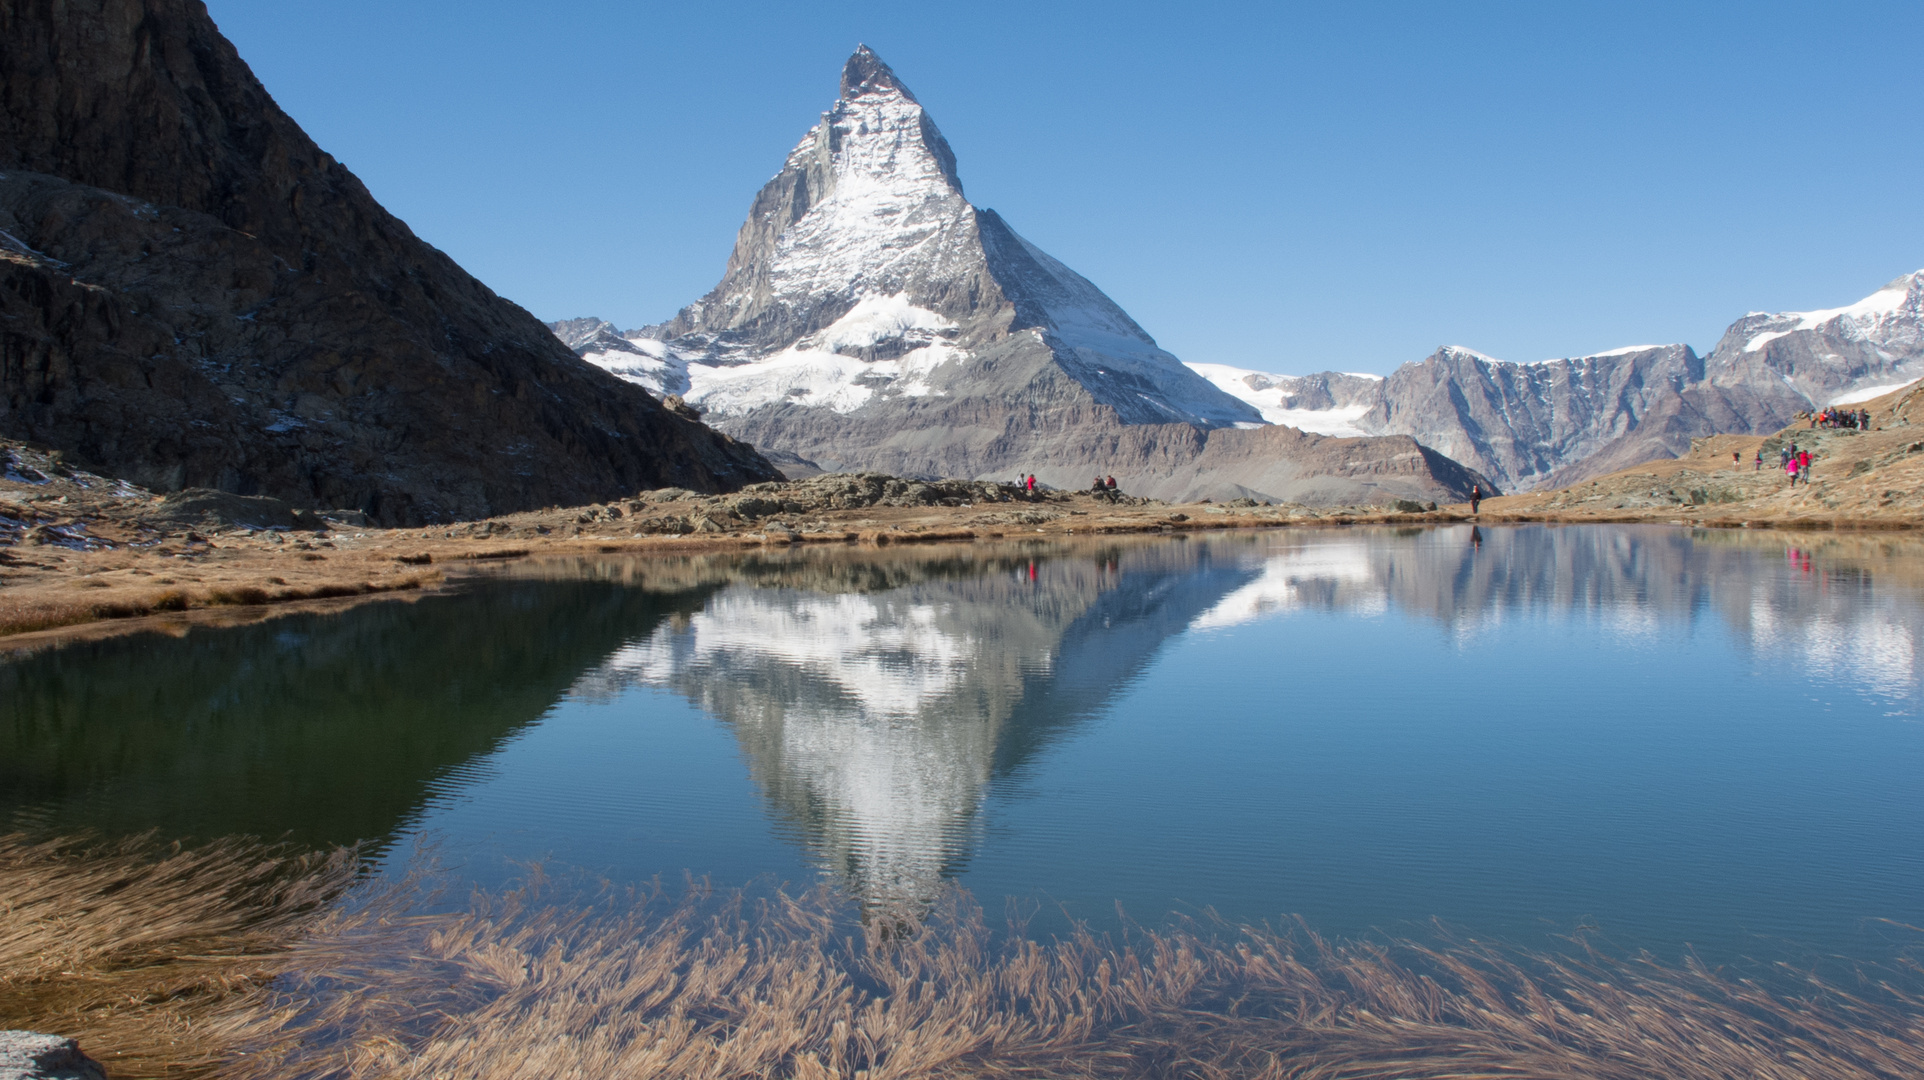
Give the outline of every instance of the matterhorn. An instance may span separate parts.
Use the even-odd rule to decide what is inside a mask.
[[[1057,486],[1085,486],[1094,475],[1115,475],[1127,490],[1169,498],[1246,496],[1319,502],[1461,496],[1478,477],[1406,437],[1338,440],[1267,425],[1256,407],[1218,388],[1167,352],[1097,286],[1018,235],[999,215],[967,200],[952,149],[916,97],[876,54],[863,45],[844,65],[838,98],[755,197],[719,285],[664,323],[624,333],[596,318],[553,323],[554,330],[586,359],[663,396],[677,396],[719,430],[756,444],[787,470],[877,470],[901,475],[997,478],[1028,471]]]

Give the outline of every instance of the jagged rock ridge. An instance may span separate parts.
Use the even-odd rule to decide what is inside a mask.
[[[1293,469],[1204,476],[1191,466],[1205,445],[1267,446],[1232,429],[1262,426],[1260,413],[1186,368],[1094,285],[1017,234],[1000,216],[966,199],[953,152],[915,96],[864,46],[844,66],[838,99],[755,198],[719,285],[666,323],[621,334],[595,318],[550,325],[585,358],[658,393],[683,395],[720,430],[830,469],[867,469],[908,476],[1002,477],[1029,470],[1053,484],[1082,486],[1097,472],[1168,497],[1248,493],[1256,472],[1283,486],[1253,492],[1272,498],[1312,498],[1296,480],[1316,473],[1315,497],[1357,502],[1386,497],[1435,498],[1461,495],[1448,480],[1386,463],[1415,461],[1404,444],[1351,448]],[[1360,460],[1362,471],[1348,477],[1318,469],[1349,469]]]
[[[1406,434],[1515,490],[1558,486],[1688,451],[1692,439],[1714,433],[1761,433],[1777,430],[1805,410],[1877,396],[1924,376],[1924,271],[1902,276],[1856,304],[1822,311],[1748,314],[1731,326],[1707,358],[1683,344],[1636,346],[1585,357],[1530,363],[1505,362],[1453,345],[1382,378],[1327,372],[1304,376],[1283,376],[1216,365],[1193,365],[1216,385],[1261,409],[1266,420],[1337,435]]]
[[[770,477],[773,471],[753,450],[667,411],[637,388],[581,362],[528,313],[492,292],[382,209],[351,172],[323,152],[278,107],[194,0],[0,0],[0,433],[62,450],[92,469],[164,491],[196,486],[280,497],[298,506],[361,509],[386,524],[443,520],[604,498],[664,484],[715,490]]]

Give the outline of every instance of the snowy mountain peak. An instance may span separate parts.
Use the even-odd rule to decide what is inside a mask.
[[[835,468],[872,468],[909,475],[1002,475],[1028,462],[1035,431],[1054,439],[1073,424],[1191,424],[1202,430],[1262,423],[1258,409],[1219,389],[1166,352],[1098,287],[1017,234],[999,215],[968,202],[957,175],[955,155],[923,107],[882,60],[864,45],[843,66],[839,95],[755,197],[719,285],[664,324],[614,336],[593,320],[556,325],[582,356],[618,375],[700,405],[707,420],[738,437]]]
[[[1924,270],[1899,276],[1868,296],[1845,306],[1820,310],[1748,314],[1728,329],[1708,362],[1712,380],[1722,385],[1784,385],[1811,407],[1836,402],[1876,390],[1889,390],[1924,375]]]
[[[916,98],[888,65],[865,44],[859,44],[844,66],[841,78],[840,96],[842,100],[850,100],[867,93],[894,91],[911,102],[916,102]]]

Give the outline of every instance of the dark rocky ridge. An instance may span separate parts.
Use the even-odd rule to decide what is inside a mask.
[[[386,524],[469,518],[556,503],[582,503],[664,484],[719,491],[776,475],[754,450],[669,411],[642,390],[581,362],[526,311],[496,295],[383,209],[353,174],[318,148],[277,106],[194,0],[0,0],[0,433],[66,451],[83,465],[163,491],[195,486],[280,497],[298,506],[360,509]]]

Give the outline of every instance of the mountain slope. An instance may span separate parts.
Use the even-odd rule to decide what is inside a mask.
[[[197,485],[276,496],[304,506],[360,508],[386,523],[435,521],[602,498],[666,483],[712,490],[770,477],[772,469],[750,449],[667,411],[635,387],[581,362],[526,311],[498,297],[385,211],[350,172],[319,149],[277,106],[194,0],[0,0],[0,434],[59,448],[92,467],[163,491]]]
[[[1253,447],[1232,429],[1263,424],[1260,412],[1182,365],[1094,285],[1017,234],[1001,217],[966,200],[952,151],[918,100],[866,46],[845,64],[837,100],[756,196],[719,285],[664,324],[621,334],[594,318],[550,324],[584,358],[661,394],[681,394],[722,431],[832,470],[865,469],[910,476],[1004,477],[1026,470],[1057,486],[1084,486],[1098,473],[1178,498],[1201,494],[1215,481],[1165,460],[1170,452],[1198,455],[1212,439]],[[1315,460],[1355,475],[1331,474],[1313,488],[1339,501],[1377,497],[1376,475],[1399,475],[1395,497],[1433,499],[1460,495],[1439,477],[1404,474],[1384,463],[1408,457],[1401,442]],[[1310,491],[1292,481],[1261,495],[1292,500]],[[1179,474],[1192,477],[1187,488],[1168,487]]]
[[[1708,358],[1683,345],[1634,346],[1591,356],[1531,363],[1503,362],[1454,345],[1379,379],[1329,372],[1290,377],[1215,365],[1192,365],[1219,387],[1262,409],[1265,419],[1331,435],[1408,435],[1517,491],[1560,485],[1688,452],[1692,439],[1716,433],[1760,433],[1778,430],[1800,412],[1887,392],[1924,375],[1924,270],[1897,279],[1855,305],[1822,311],[1747,315],[1732,325]]]
[[[1042,387],[1060,401],[1106,405],[1125,423],[1189,422],[1208,427],[1255,421],[1254,413],[1185,369],[1094,285],[1018,236],[994,211],[978,210],[965,199],[952,151],[911,91],[865,46],[844,65],[838,100],[790,153],[781,172],[757,194],[720,284],[665,325],[645,330],[685,361],[686,385],[668,385],[718,418],[743,418],[762,442],[787,450],[781,437],[790,423],[768,414],[789,402],[836,412],[883,411],[913,398],[975,396],[1016,402]],[[976,363],[979,351],[1000,349],[993,364]]]

